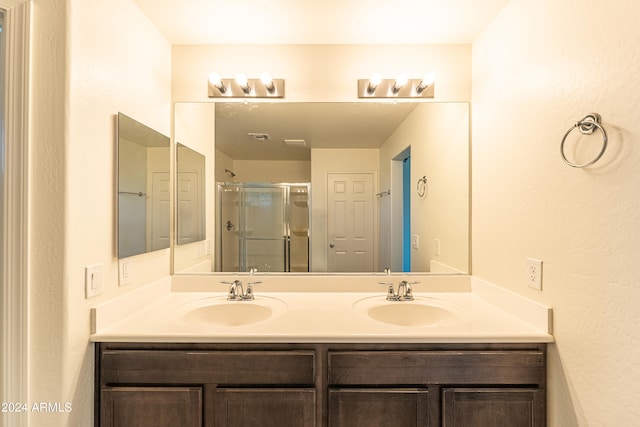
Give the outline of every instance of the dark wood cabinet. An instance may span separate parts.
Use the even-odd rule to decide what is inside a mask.
[[[121,427],[135,426],[294,427],[353,427],[476,426],[541,427],[546,425],[546,344],[304,344],[225,344],[97,343],[96,348],[96,426]]]
[[[245,427],[268,426],[293,427],[315,427],[315,404],[316,400],[315,389],[284,389],[276,388],[266,389],[218,388],[215,393],[214,413],[212,425],[228,427]]]
[[[202,425],[202,391],[200,387],[105,387],[102,391],[102,404],[101,425],[107,427],[142,427],[152,425],[156,427],[196,427]]]
[[[427,426],[429,422],[428,413],[428,400],[429,394],[428,390],[395,388],[379,389],[370,389],[329,389],[329,395],[328,418],[330,427],[373,427],[406,426],[416,427],[421,426]]]
[[[483,427],[487,426],[500,427],[527,427],[544,425],[545,415],[545,407],[544,394],[540,389],[525,388],[521,389],[509,388],[448,388],[443,391],[443,427]]]

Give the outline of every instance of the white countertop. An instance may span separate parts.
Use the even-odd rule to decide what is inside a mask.
[[[417,303],[432,302],[455,313],[455,320],[423,326],[398,326],[371,319],[364,311],[353,308],[362,300],[384,302],[385,288],[367,286],[367,281],[377,284],[378,275],[371,278],[331,277],[329,286],[325,277],[323,287],[311,284],[291,292],[291,286],[281,285],[292,278],[283,279],[273,276],[261,278],[265,284],[255,288],[256,302],[229,302],[225,304],[270,304],[274,298],[277,303],[273,316],[260,322],[238,326],[220,326],[185,320],[184,316],[190,309],[211,303],[219,303],[226,298],[226,288],[214,285],[215,292],[202,291],[223,279],[210,276],[174,276],[108,302],[92,309],[92,342],[185,342],[194,343],[217,342],[274,342],[429,343],[495,343],[552,342],[551,327],[551,309],[482,281],[468,277],[431,276],[422,279],[426,284],[413,286]],[[392,304],[412,304],[409,302],[396,302]],[[350,285],[354,292],[346,292]],[[270,285],[276,282],[281,286]]]

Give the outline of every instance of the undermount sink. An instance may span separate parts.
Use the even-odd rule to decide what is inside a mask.
[[[181,319],[182,322],[193,325],[235,327],[249,325],[267,320],[281,313],[286,308],[286,304],[279,299],[266,297],[257,297],[252,301],[228,301],[223,297],[209,298],[186,304],[174,310],[173,315]]]
[[[437,299],[416,297],[413,301],[389,301],[382,297],[371,297],[360,300],[354,304],[354,309],[363,314],[376,321],[397,326],[414,327],[429,327],[457,322],[460,320],[459,316],[455,313],[456,309],[452,304]]]

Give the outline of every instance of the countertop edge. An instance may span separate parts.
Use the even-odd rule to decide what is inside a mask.
[[[126,318],[133,315],[143,308],[175,295],[201,291],[203,279],[195,275],[193,288],[188,285],[188,280],[181,276],[177,290],[172,275],[94,307],[91,311],[92,325],[90,342],[116,342],[243,343],[405,343],[554,343],[551,326],[551,309],[493,284],[471,276],[456,277],[450,282],[456,284],[450,289],[442,284],[448,282],[449,276],[434,276],[438,279],[429,278],[426,288],[432,292],[449,292],[469,294],[523,322],[522,331],[492,329],[475,332],[451,331],[403,332],[384,330],[368,333],[325,333],[311,332],[307,335],[293,332],[286,334],[281,333],[236,331],[232,333],[206,333],[199,331],[173,331],[165,333],[161,330],[137,331],[132,327],[118,329],[117,323],[126,322]],[[352,290],[349,281],[342,285],[342,292],[358,293],[375,289],[376,293],[380,291],[379,286],[364,286],[368,281],[376,284],[380,277],[372,276],[360,282],[357,291]],[[321,292],[334,292],[324,287]],[[310,292],[313,288],[307,287],[304,292]]]

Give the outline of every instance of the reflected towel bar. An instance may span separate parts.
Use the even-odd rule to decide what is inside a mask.
[[[146,196],[146,193],[140,192],[134,192],[120,191],[117,193],[121,194],[138,195],[136,196],[141,197]]]

